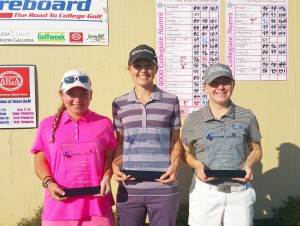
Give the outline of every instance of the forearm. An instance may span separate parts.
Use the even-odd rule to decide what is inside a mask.
[[[112,170],[112,164],[113,154],[113,150],[112,150],[108,148],[106,149],[105,150],[105,162],[104,169],[103,178],[109,178],[109,179],[111,178],[113,173]]]
[[[186,165],[190,166],[190,167],[195,169],[198,168],[201,163],[193,156],[191,152],[192,148],[193,147],[188,147],[190,146],[183,145],[184,149],[183,148],[182,160]]]
[[[179,165],[183,150],[183,147],[179,139],[173,146],[172,150],[171,151],[170,161],[171,159],[171,165],[177,166]]]
[[[113,168],[118,167],[116,168],[121,169],[122,164],[123,148],[123,133],[121,132],[117,132],[116,134],[117,142],[117,146],[115,150],[113,155],[113,159],[112,164]]]
[[[259,142],[251,142],[253,143],[248,143],[249,149],[250,149],[250,153],[247,158],[245,162],[245,165],[247,165],[251,167],[251,168],[256,164],[262,159],[262,152],[261,143]]]
[[[41,152],[36,153],[34,157],[34,168],[35,172],[39,179],[43,180],[46,176],[53,176],[52,173],[51,168],[45,156],[43,151],[39,151]]]
[[[122,144],[118,144],[114,152],[112,164],[113,166],[117,166],[117,167],[121,168],[122,164],[122,154],[123,146]]]
[[[182,144],[180,140],[180,130],[171,130],[171,150],[170,157],[171,165],[175,166],[177,168],[180,162],[183,150],[183,148]]]

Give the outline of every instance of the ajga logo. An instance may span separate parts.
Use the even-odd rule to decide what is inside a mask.
[[[30,95],[29,82],[29,72],[28,68],[0,68],[0,96],[9,98],[12,97],[29,97]]]

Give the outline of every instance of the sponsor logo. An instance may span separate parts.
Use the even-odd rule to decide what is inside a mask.
[[[1,33],[0,31],[0,36],[3,37],[9,37],[13,36],[13,32],[11,31],[2,31]]]
[[[14,37],[13,42],[17,43],[15,42],[22,43],[33,43],[34,41],[34,39],[30,38],[25,39],[27,38],[15,38]]]
[[[134,55],[141,52],[147,52],[153,55],[155,54],[151,51],[146,49],[142,49],[140,50],[133,51],[131,55],[133,56]]]
[[[23,84],[23,78],[18,72],[12,71],[7,71],[0,74],[0,88],[7,91],[13,91],[19,89]]]
[[[70,32],[69,36],[70,42],[81,43],[83,42],[83,32]]]
[[[50,0],[26,0],[22,1],[18,0],[0,0],[0,10],[3,11],[8,11],[15,10],[17,11],[22,10],[26,11],[27,10],[35,11],[36,10],[41,10],[46,11],[44,10],[63,11],[75,11],[73,10],[82,11],[89,11],[90,9],[91,1],[93,0],[72,1]],[[8,15],[3,15],[3,17],[7,17],[12,16],[12,12]]]
[[[0,43],[33,43],[34,41],[34,39],[30,38],[8,38],[6,39],[0,38]]]
[[[0,97],[4,98],[19,97],[30,97],[29,74],[29,68],[15,67],[11,67],[13,68],[0,68]]]
[[[1,31],[0,33],[0,37],[30,37],[31,35],[31,33],[30,32],[18,31]]]
[[[90,41],[91,42],[100,42],[105,40],[105,34],[88,34],[88,36],[86,40]]]
[[[206,138],[207,139],[211,141],[215,138],[224,138],[224,136],[213,136],[212,134],[208,134]]]
[[[5,38],[7,39],[1,38],[0,37],[0,42],[3,43],[11,43],[14,41],[10,38]]]
[[[222,72],[226,72],[231,73],[227,68],[221,66],[217,66],[212,68],[209,70],[209,73],[212,73],[218,71]]]
[[[31,33],[30,32],[16,31],[14,35],[16,37],[30,37],[31,35]]]
[[[235,129],[245,129],[245,126],[242,124],[232,124],[232,128]]]
[[[38,32],[38,41],[47,42],[65,42],[65,33],[63,32]]]

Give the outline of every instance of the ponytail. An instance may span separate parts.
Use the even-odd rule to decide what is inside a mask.
[[[55,139],[55,133],[57,129],[59,122],[61,118],[61,116],[63,112],[66,108],[63,102],[62,105],[58,108],[58,112],[56,113],[54,122],[52,126],[51,135],[50,143],[54,143]]]

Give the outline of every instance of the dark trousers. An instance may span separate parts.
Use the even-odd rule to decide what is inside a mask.
[[[179,207],[179,194],[168,196],[132,196],[122,195],[118,194],[117,198],[117,202],[116,206],[119,217],[120,226],[145,226],[145,221],[147,213],[148,214],[150,226],[176,226],[176,218]]]

